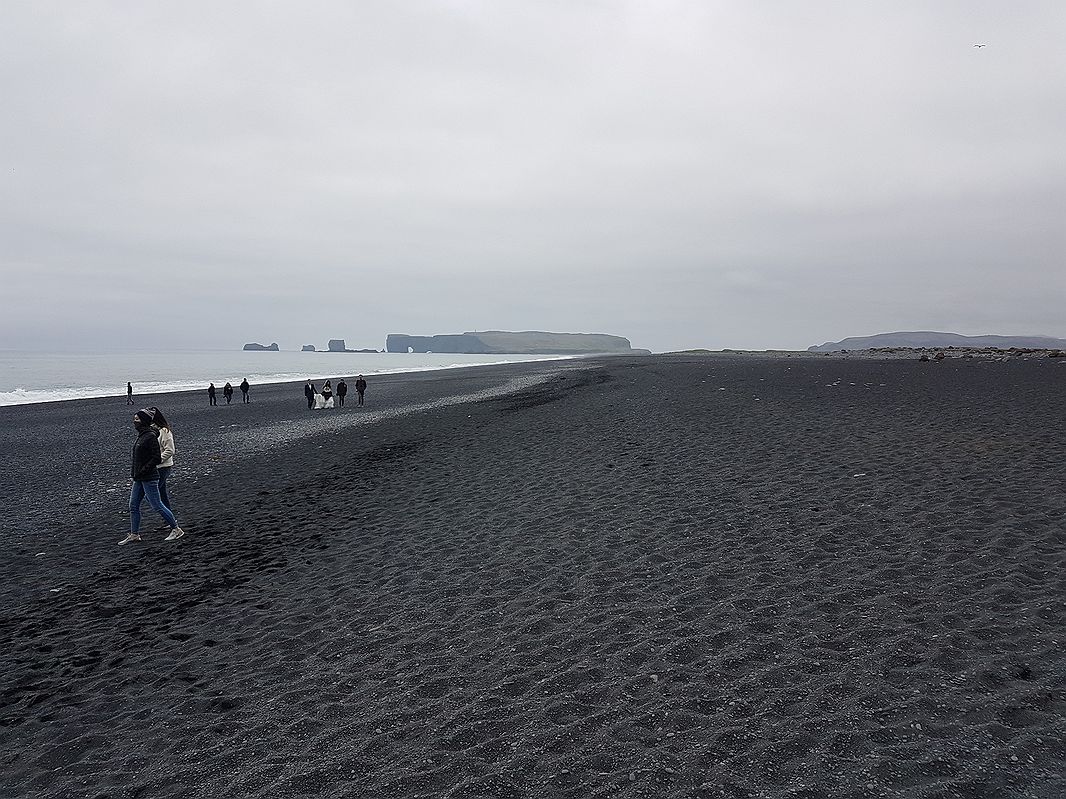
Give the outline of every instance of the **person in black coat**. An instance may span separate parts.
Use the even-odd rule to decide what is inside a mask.
[[[336,393],[340,406],[343,406],[345,402],[345,398],[348,388],[346,382],[342,379],[337,382]]]
[[[223,388],[223,394],[226,400],[226,405],[230,404],[232,396],[233,396],[234,390],[231,384],[228,381]]]
[[[243,403],[249,403],[249,391],[250,385],[245,377],[240,384],[239,387],[242,392],[243,398]]]
[[[141,409],[133,416],[133,424],[138,436],[132,450],[131,473],[133,480],[129,504],[131,519],[130,533],[118,544],[122,545],[141,540],[139,529],[141,517],[140,506],[146,497],[152,508],[159,512],[171,530],[165,540],[172,541],[184,535],[173,514],[160,498],[158,465],[162,462],[157,430],[152,427],[154,413],[148,409]]]
[[[358,405],[361,406],[364,404],[364,394],[367,387],[367,383],[363,376],[359,375],[355,383],[355,387],[358,394]]]
[[[305,384],[304,391],[308,409],[313,409],[315,392],[316,393],[314,386],[309,379]]]
[[[209,399],[209,404],[213,406],[217,405],[216,396],[216,389],[213,383],[210,383],[207,391]]]

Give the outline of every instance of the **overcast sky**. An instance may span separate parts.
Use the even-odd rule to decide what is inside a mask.
[[[902,330],[1066,335],[1066,2],[984,1],[621,2],[458,0],[443,2],[7,2],[0,32],[0,157],[3,167],[0,219],[0,348],[232,348],[249,341],[278,342],[286,349],[343,336],[351,347],[382,346],[387,332],[427,334],[489,329],[614,332],[655,351],[692,347],[799,348],[847,336]]]

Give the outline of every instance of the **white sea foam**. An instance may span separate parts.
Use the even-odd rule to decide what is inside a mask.
[[[175,353],[73,354],[0,352],[0,406],[108,397],[124,398],[126,379],[133,382],[136,397],[171,392],[205,389],[212,380],[220,391],[225,382],[230,381],[236,387],[243,377],[254,386],[311,380],[335,379],[341,376],[394,374],[541,360],[558,360],[568,356],[479,356],[475,355],[307,353],[247,353],[243,352]],[[282,367],[275,372],[263,366]]]

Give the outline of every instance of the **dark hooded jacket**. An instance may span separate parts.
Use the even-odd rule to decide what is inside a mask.
[[[161,461],[161,456],[157,431],[150,427],[141,431],[133,447],[131,476],[138,481],[153,481],[159,479],[158,466]]]

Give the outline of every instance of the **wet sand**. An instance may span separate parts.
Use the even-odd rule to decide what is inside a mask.
[[[322,796],[353,797],[1055,797],[1065,795],[1066,625],[1066,367],[1052,360],[1015,362],[652,356],[429,373],[372,380],[366,409],[308,413],[298,385],[253,389],[253,405],[210,408],[199,394],[154,398],[173,418],[180,457],[171,481],[175,510],[188,536],[172,544],[153,532],[139,545],[115,547],[125,530],[130,411],[122,399],[0,409],[3,559],[0,641],[0,795],[54,797]]]

